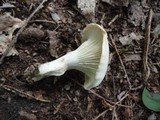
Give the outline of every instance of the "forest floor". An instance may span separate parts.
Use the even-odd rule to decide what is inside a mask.
[[[94,19],[82,14],[81,10],[77,8],[77,0],[48,0],[40,10],[34,15],[25,28],[18,37],[17,41],[14,45],[15,49],[13,51],[12,55],[5,57],[3,61],[0,65],[0,120],[148,120],[156,120],[160,119],[160,115],[158,112],[154,112],[145,107],[142,101],[142,92],[144,87],[143,72],[143,59],[145,39],[145,31],[150,9],[154,11],[153,19],[151,23],[151,32],[148,56],[148,62],[150,70],[150,74],[147,83],[148,88],[152,90],[160,90],[160,40],[159,36],[160,26],[160,4],[159,0],[124,0],[127,2],[123,2],[120,0],[113,0],[109,3],[98,0],[96,4]],[[83,84],[84,74],[78,71],[74,70],[67,71],[65,74],[59,77],[48,77],[31,85],[26,83],[25,79],[23,77],[24,71],[30,66],[36,63],[44,63],[55,59],[69,52],[74,50],[80,46],[80,36],[81,32],[86,25],[93,22],[97,23],[103,26],[110,37],[108,38],[110,46],[110,61],[106,75],[106,77],[100,85],[88,91],[83,88],[79,83]],[[20,20],[24,20],[28,18],[42,1],[43,0],[2,0],[0,3],[0,12],[1,16],[9,12],[14,18],[19,18]],[[0,29],[2,35],[5,27]],[[13,33],[13,37],[17,34],[18,30]],[[130,82],[131,88],[128,86]],[[9,5],[4,4],[5,2]],[[5,26],[5,21],[3,25]]]

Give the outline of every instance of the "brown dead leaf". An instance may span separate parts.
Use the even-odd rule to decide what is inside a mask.
[[[20,110],[22,111],[19,111],[20,118],[21,116],[23,119],[30,120],[37,120],[37,118],[34,114],[26,112],[27,111]]]
[[[34,91],[33,94],[35,98],[40,99],[44,99],[43,95],[44,93],[44,91],[40,90],[38,91]]]
[[[8,36],[3,34],[1,35],[0,36],[0,55],[2,55],[8,47],[8,46],[12,40],[12,36]],[[16,47],[13,47],[10,52],[9,52],[7,56],[11,56],[18,55],[18,51],[14,48]]]
[[[124,113],[123,111],[123,115],[124,115],[126,119],[130,119],[132,115],[132,112],[130,108],[125,108]]]
[[[12,28],[19,28],[21,26],[22,22],[20,19],[16,18],[15,18],[8,13],[8,14],[0,16],[0,22],[1,20],[0,25],[0,31],[9,31],[11,27]]]
[[[134,100],[135,102],[139,102],[140,101],[140,97],[138,95],[134,94],[129,94],[128,98]]]
[[[26,21],[21,21],[20,19],[12,17],[11,15],[7,14],[6,15],[0,16],[0,22],[1,20],[0,25],[0,55],[2,55],[6,50],[8,47],[8,46],[12,40],[13,34],[16,29],[22,27],[25,22]],[[14,47],[13,45],[13,47],[7,56],[16,55],[18,55],[18,53],[16,49]],[[4,34],[1,32],[4,32],[8,34]]]

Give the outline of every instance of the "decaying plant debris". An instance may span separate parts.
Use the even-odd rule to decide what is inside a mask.
[[[87,3],[87,6],[92,7],[91,13],[85,13],[85,3],[81,4],[77,4],[82,0],[53,0],[14,0],[10,1],[0,1],[0,57],[4,56],[0,66],[0,119],[5,120],[17,120],[21,119],[44,120],[97,120],[123,120],[156,119],[160,119],[160,113],[152,111],[145,107],[142,100],[142,92],[145,86],[149,91],[156,92],[160,91],[160,41],[159,35],[160,31],[159,24],[159,14],[160,2],[156,0],[149,1],[143,0],[139,1],[125,0],[125,2],[121,0],[89,0],[95,3],[91,4]],[[81,44],[81,32],[85,26],[93,22],[102,25],[105,29],[109,36],[110,52],[110,64],[104,80],[99,86],[90,90],[85,90],[82,86],[84,82],[84,74],[78,71],[74,70],[67,71],[63,76],[59,77],[52,76],[52,77],[45,78],[33,84],[29,84],[24,77],[25,70],[29,67],[54,60],[78,48]],[[150,44],[147,48],[148,49],[146,54],[148,67],[150,68],[150,73],[146,83],[144,85],[143,72],[143,59],[145,39],[146,39],[145,34],[149,35],[145,31],[147,28],[148,15],[151,8],[153,11],[153,19],[150,24],[151,29],[147,32],[150,33]],[[11,44],[11,49],[9,49],[8,53],[4,55],[4,52]],[[9,17],[5,21],[3,17],[8,13]],[[6,24],[1,24],[3,20]],[[25,24],[18,24],[22,22]]]

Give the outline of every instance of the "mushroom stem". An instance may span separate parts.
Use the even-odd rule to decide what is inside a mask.
[[[34,82],[39,80],[46,76],[60,76],[64,74],[68,69],[74,69],[72,68],[76,69],[74,65],[77,64],[76,51],[71,51],[73,52],[70,52],[63,56],[53,61],[42,64],[37,67],[39,68],[37,68],[35,73],[36,73],[32,79]]]

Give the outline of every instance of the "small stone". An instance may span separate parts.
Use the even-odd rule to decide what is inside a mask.
[[[76,90],[75,93],[76,96],[80,96],[81,95],[79,90]]]
[[[52,19],[56,22],[58,22],[60,19],[59,15],[56,13],[51,13],[51,15]]]
[[[77,102],[78,100],[76,97],[72,99],[74,100],[73,101]]]
[[[65,91],[66,90],[70,90],[71,86],[71,84],[68,84],[64,86]]]

